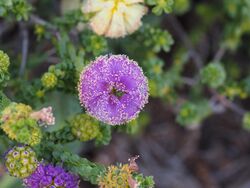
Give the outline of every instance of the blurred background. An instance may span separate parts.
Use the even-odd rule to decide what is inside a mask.
[[[139,62],[149,79],[150,92],[151,98],[138,119],[126,126],[114,127],[110,144],[102,147],[95,147],[94,142],[81,143],[77,141],[65,145],[68,149],[81,155],[93,161],[108,165],[119,162],[126,163],[130,157],[139,155],[138,164],[142,173],[154,176],[156,188],[250,188],[250,115],[248,111],[250,107],[250,63],[250,0],[165,0],[171,3],[171,10],[158,11],[161,7],[160,1],[145,1],[149,8],[149,14],[143,18],[143,26],[136,32],[130,36],[118,40],[106,39],[89,31],[81,30],[86,27],[78,22],[84,22],[86,18],[79,12],[80,0],[29,0],[32,7],[32,13],[27,13],[27,7],[19,4],[18,8],[9,15],[4,14],[4,1],[0,3],[0,48],[10,55],[11,60],[10,79],[4,91],[12,100],[29,104],[38,109],[43,106],[52,105],[56,116],[56,125],[48,129],[52,131],[57,130],[65,125],[65,119],[81,111],[75,90],[77,82],[77,77],[65,77],[59,81],[56,87],[49,90],[43,89],[41,78],[45,72],[49,71],[71,75],[75,74],[70,67],[59,66],[81,58],[81,50],[84,51],[84,61],[88,61],[101,54],[108,53],[122,53]],[[0,188],[17,188],[22,186],[20,181],[7,175],[2,163],[0,170]],[[82,180],[81,187],[86,188],[96,187]],[[1,154],[7,149],[6,143],[1,141]],[[57,42],[55,36],[59,33],[63,39]],[[210,64],[217,64],[213,67],[209,67]],[[70,55],[77,54],[75,58]],[[27,19],[21,20],[27,15]],[[23,67],[23,62],[27,62]]]

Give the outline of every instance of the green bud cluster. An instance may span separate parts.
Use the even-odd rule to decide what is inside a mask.
[[[202,83],[206,84],[211,87],[214,88],[216,88],[223,85],[225,81],[226,77],[226,73],[224,68],[221,64],[213,62],[211,63],[210,63],[205,67],[201,70],[200,75],[201,73],[201,79]]]
[[[174,41],[171,35],[168,31],[160,29],[161,28],[155,28],[149,25],[145,25],[140,31],[140,32],[137,38],[139,42],[143,43],[144,46],[149,48],[153,50],[153,51],[157,53],[161,51],[162,50],[166,52],[168,52],[169,51],[171,46],[173,45]]]
[[[80,36],[80,40],[83,45],[84,46],[87,53],[92,54],[95,56],[98,56],[106,52],[108,47],[107,41],[104,37],[97,35],[92,32],[88,30],[83,32],[82,32]]]
[[[180,54],[174,61],[173,65],[166,71],[163,70],[163,66],[164,64],[163,60],[160,59],[156,57],[151,57],[141,63],[143,63],[143,67],[145,70],[149,70],[145,73],[149,79],[149,86],[150,90],[149,91],[151,96],[156,97],[163,97],[169,102],[174,100],[176,96],[174,87],[180,82],[181,78],[181,73],[183,69],[183,67],[186,61],[184,56],[182,55],[184,54]]]
[[[172,10],[174,2],[174,0],[146,0],[146,3],[151,6],[153,6],[153,9],[152,10],[154,14],[159,15],[163,14],[164,13],[170,13]]]
[[[96,120],[85,114],[78,114],[71,119],[70,122],[72,129],[72,133],[81,141],[88,141],[93,139],[97,137],[100,131],[99,123]]]
[[[245,34],[250,33],[250,26],[249,28],[250,20],[250,12],[249,14],[250,5],[249,0],[240,0],[242,1],[234,0],[223,0],[224,3],[223,8],[224,6],[226,12],[230,19],[229,20],[226,26],[225,31],[225,39],[224,43],[225,47],[231,50],[236,50],[238,46],[242,43],[242,36]]]
[[[105,174],[101,177],[100,178],[99,183],[100,187],[104,188],[119,187],[126,188],[130,188],[129,181],[130,178],[132,178],[132,172],[128,164],[123,164],[125,165],[119,164],[116,166],[112,166],[114,165],[109,166]]]
[[[176,120],[178,120],[176,121],[182,125],[191,124],[192,124],[198,115],[198,110],[194,104],[192,103],[187,103],[189,102],[185,103],[181,106]]]
[[[1,74],[6,73],[8,72],[8,68],[10,64],[9,56],[7,54],[0,50],[0,72]]]
[[[136,174],[135,173],[134,178],[138,184],[138,188],[153,188],[155,184],[154,180],[152,176],[143,176],[143,174]]]
[[[145,67],[145,69],[149,71],[146,73],[149,79],[149,86],[150,90],[149,91],[151,96],[156,97],[171,96],[172,89],[170,84],[169,79],[166,79],[167,73],[163,71],[163,67],[164,63],[162,60],[156,57],[153,57],[143,62],[143,67]]]
[[[9,75],[8,70],[10,63],[9,56],[7,54],[0,50],[0,83],[2,83],[4,81],[9,79]]]
[[[230,99],[235,99],[233,98],[238,97],[242,99],[248,98],[247,97],[248,95],[247,88],[244,88],[244,85],[243,85],[239,83],[234,82],[232,83],[231,83],[223,87],[222,94]]]
[[[211,108],[209,105],[208,101],[202,100],[195,103],[187,102],[186,102],[180,106],[180,108],[178,114],[176,118],[176,121],[180,124],[184,126],[187,125],[197,125],[205,118],[211,113]]]
[[[41,80],[43,87],[47,89],[51,89],[54,88],[57,84],[58,79],[57,78],[55,74],[48,72],[46,73],[42,76]]]
[[[15,146],[15,147],[8,151],[6,155],[5,156],[5,165],[10,175],[13,176],[20,178],[25,178],[29,176],[36,170],[38,163],[35,152],[29,147],[27,146]]]
[[[40,143],[42,135],[41,131],[38,125],[36,120],[32,119],[29,117],[31,112],[32,112],[32,108],[30,106],[19,103],[12,103],[2,111],[1,116],[1,127],[6,134],[7,134],[10,139],[15,140],[21,143],[31,145],[35,145],[39,143]]]
[[[250,112],[248,112],[244,114],[243,119],[243,128],[249,131],[250,129]]]
[[[30,12],[31,10],[32,9],[30,4],[25,0],[9,0],[7,1],[0,1],[0,5],[1,9],[0,13],[0,17],[5,16],[9,16],[14,15],[18,21],[23,19],[27,20]]]

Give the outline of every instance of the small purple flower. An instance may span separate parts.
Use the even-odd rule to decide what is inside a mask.
[[[79,186],[79,181],[77,176],[68,172],[66,172],[63,168],[59,167],[55,167],[51,165],[47,165],[41,164],[37,167],[36,171],[27,178],[23,180],[24,184],[27,188],[41,188],[48,187],[59,188],[57,187],[64,188],[78,188]]]
[[[81,103],[86,109],[89,114],[101,121],[111,125],[116,125],[123,124],[137,117],[140,111],[148,101],[148,83],[147,79],[144,75],[142,70],[135,61],[128,59],[128,57],[124,55],[107,55],[105,56],[101,56],[84,69],[81,74],[78,88],[79,90],[79,98]]]

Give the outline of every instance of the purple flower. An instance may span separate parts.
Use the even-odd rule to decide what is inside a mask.
[[[148,83],[147,79],[144,75],[142,70],[135,61],[128,59],[128,57],[124,55],[108,55],[104,56],[101,56],[84,69],[81,75],[78,88],[80,101],[90,115],[105,123],[112,125],[116,125],[123,124],[137,117],[140,111],[148,101]]]
[[[78,188],[79,186],[79,181],[77,176],[65,171],[63,168],[59,167],[55,167],[51,165],[47,165],[41,164],[37,167],[36,171],[27,178],[23,180],[26,187],[29,188],[38,188],[51,187],[55,188],[59,187],[68,188]]]

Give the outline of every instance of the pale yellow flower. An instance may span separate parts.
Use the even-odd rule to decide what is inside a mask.
[[[128,34],[130,34],[137,30],[142,24],[141,19],[147,12],[147,7],[143,5],[144,0],[85,0],[82,9],[83,13],[94,13],[94,15],[90,21],[90,25],[93,31],[99,35],[103,35],[107,37],[114,38],[122,37]]]

